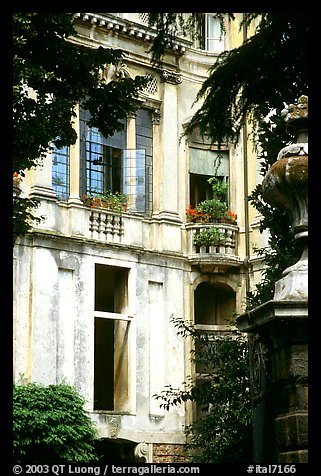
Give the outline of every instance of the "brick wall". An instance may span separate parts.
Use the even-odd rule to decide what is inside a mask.
[[[183,463],[187,461],[184,455],[184,445],[174,444],[157,444],[153,443],[153,463]]]

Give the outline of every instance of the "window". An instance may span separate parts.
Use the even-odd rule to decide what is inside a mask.
[[[145,167],[144,177],[145,183],[145,192],[146,190],[145,203],[146,211],[151,212],[152,208],[152,167],[153,145],[153,137],[152,114],[152,110],[143,109],[137,110],[136,121],[136,148],[145,151],[145,160],[146,158]],[[139,175],[139,180],[140,190],[143,191],[142,182],[142,175]],[[141,174],[143,173],[142,167],[141,169]]]
[[[189,148],[190,160],[189,170],[190,176],[190,205],[194,208],[201,202],[207,199],[215,198],[213,192],[212,187],[207,180],[214,176],[224,183],[228,185],[229,181],[229,155],[228,151],[220,151],[220,152],[212,150],[191,147]],[[229,198],[227,195],[226,200],[227,205],[229,206]]]
[[[201,14],[201,19],[200,34],[199,34],[194,47],[202,49],[206,51],[217,52],[223,51],[224,47],[224,39],[220,19],[212,13]]]
[[[132,149],[127,148],[127,125],[125,119],[123,130],[106,139],[97,129],[88,127],[87,122],[90,116],[87,111],[81,110],[80,117],[80,140],[81,156],[80,161],[81,165],[80,178],[81,184],[80,189],[81,195],[91,193],[103,193],[108,189],[114,193],[118,191],[129,196],[127,211],[135,213],[144,214],[151,212],[152,206],[152,144],[153,140],[152,127],[152,112],[141,108],[136,114],[135,137],[136,148]]]
[[[94,127],[91,128],[86,124],[90,117],[89,112],[80,109],[80,131],[81,165],[81,172],[80,176],[81,184],[81,194],[90,193],[103,193],[108,189],[114,193],[123,191],[122,182],[122,150],[126,148],[126,122],[124,121],[125,128],[107,139]]]
[[[129,338],[131,317],[126,314],[128,303],[128,269],[99,264],[95,264],[95,300],[94,323],[95,327],[94,342],[94,409],[109,411],[129,411]]]
[[[152,171],[153,149],[153,134],[152,109],[139,109],[136,114],[134,131],[130,141],[134,148],[127,148],[127,121],[123,119],[124,129],[107,138],[102,135],[96,127],[88,127],[87,123],[90,118],[89,112],[80,108],[80,148],[79,152],[80,174],[79,194],[101,194],[109,190],[113,192],[121,192],[128,195],[128,202],[127,211],[143,215],[150,214],[152,210]],[[52,185],[59,200],[67,200],[70,192],[70,151],[68,146],[60,149],[54,149],[52,153]]]
[[[69,147],[62,147],[64,148],[57,149],[55,148],[52,153],[52,185],[58,199],[62,201],[68,200],[69,194],[69,172],[70,152]]]
[[[217,283],[213,285],[207,282],[204,282],[199,284],[194,293],[194,315],[195,325],[199,325],[207,327],[209,329],[213,326],[224,326],[227,324],[226,320],[231,318],[235,310],[235,292],[228,286],[221,283]]]

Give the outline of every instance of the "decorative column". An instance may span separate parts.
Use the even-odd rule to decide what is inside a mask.
[[[292,104],[281,113],[289,129],[293,133],[297,142],[282,149],[279,153],[276,162],[270,167],[262,184],[263,198],[272,205],[284,207],[289,216],[294,238],[302,243],[302,254],[299,261],[285,270],[281,279],[276,282],[274,296],[272,300],[240,316],[237,320],[239,330],[249,333],[251,384],[253,412],[254,463],[291,463],[308,462],[308,339],[307,335],[308,321],[308,242],[308,200],[307,195],[308,183],[308,98],[301,95],[296,104]]]

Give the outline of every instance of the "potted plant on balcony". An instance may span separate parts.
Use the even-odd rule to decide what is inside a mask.
[[[221,223],[236,224],[237,219],[237,215],[230,211],[229,212],[226,202],[227,184],[222,183],[217,177],[213,177],[208,180],[212,187],[215,197],[211,199],[207,199],[201,202],[193,209],[190,204],[186,209],[186,217],[188,222],[195,223]]]
[[[193,245],[197,247],[206,246],[206,247],[224,244],[226,242],[226,238],[224,233],[223,233],[215,227],[209,227],[211,228],[206,228],[199,231],[193,235]]]
[[[16,172],[14,172],[13,175],[13,192],[14,196],[19,196],[21,192],[21,190],[20,185],[22,181],[22,177]]]
[[[225,223],[236,224],[237,222],[237,214],[234,213],[230,211],[226,211],[225,214],[224,219]]]
[[[196,211],[200,213],[202,217],[202,222],[220,222],[224,221],[225,215],[227,211],[227,207],[226,203],[218,199],[207,199],[199,203],[196,207]]]
[[[91,208],[103,208],[108,209],[118,214],[120,214],[127,209],[128,197],[124,194],[117,191],[114,194],[111,190],[107,190],[104,194],[97,193],[85,194],[83,196],[83,203]]]

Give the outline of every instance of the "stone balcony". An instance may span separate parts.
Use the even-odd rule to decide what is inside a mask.
[[[129,211],[119,215],[110,210],[101,208],[90,208],[82,203],[71,203],[42,199],[41,204],[37,214],[42,215],[46,218],[35,227],[35,231],[49,235],[53,234],[57,237],[68,237],[101,244],[122,246],[175,254],[186,258],[191,265],[200,267],[201,272],[225,272],[231,268],[241,266],[242,261],[238,254],[239,227],[228,223],[183,223],[178,219],[163,219],[155,214],[151,217],[140,216]],[[193,237],[196,232],[215,226],[223,235],[223,243],[219,245],[195,247],[193,243]]]
[[[224,272],[233,267],[238,267],[241,265],[242,261],[238,255],[238,242],[239,226],[226,223],[187,223],[185,227],[187,234],[187,249],[188,261],[192,264],[199,267],[202,272]],[[223,244],[207,246],[195,246],[193,243],[193,236],[200,231],[201,231],[212,227],[216,228],[224,235]]]

